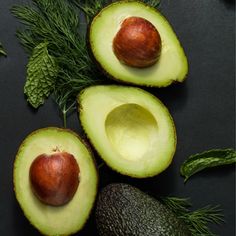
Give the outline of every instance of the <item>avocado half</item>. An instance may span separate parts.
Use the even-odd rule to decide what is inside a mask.
[[[173,82],[182,82],[185,78],[188,72],[188,63],[183,49],[176,35],[167,20],[158,10],[139,1],[118,1],[109,5],[101,10],[94,18],[91,23],[88,33],[89,43],[91,51],[96,61],[107,75],[112,78],[123,82],[138,85],[158,87],[165,87],[169,85]],[[153,65],[153,66],[145,68],[135,68],[123,64],[118,60],[113,51],[113,40],[120,28],[122,23],[126,18],[132,16],[141,17],[152,23],[158,31],[160,35],[162,43],[162,48],[158,62]]]
[[[165,170],[170,165],[176,148],[176,133],[173,120],[167,109],[161,101],[151,94],[139,88],[112,85],[108,86],[100,86],[88,87],[80,93],[78,97],[80,119],[83,127],[89,139],[103,160],[113,169],[125,175],[138,178],[150,177],[158,174]]]
[[[14,164],[14,188],[17,199],[25,215],[33,226],[34,226],[44,235],[52,236],[69,235],[78,231],[85,225],[95,201],[97,191],[98,179],[97,171],[95,165],[91,152],[81,140],[76,133],[69,130],[51,127],[40,129],[32,133],[24,140],[19,149]],[[51,206],[43,203],[32,193],[29,177],[29,172],[31,164],[37,156],[43,153],[52,154],[59,149],[71,153],[75,158],[79,165],[80,171],[79,179],[80,181],[79,186],[74,196],[70,202],[62,206]]]

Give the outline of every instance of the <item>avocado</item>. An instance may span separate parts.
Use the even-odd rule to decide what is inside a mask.
[[[188,64],[186,56],[182,47],[176,35],[167,20],[158,10],[139,1],[129,1],[125,0],[115,2],[102,9],[92,20],[88,32],[89,47],[95,60],[104,73],[113,79],[126,83],[142,86],[165,87],[169,85],[173,82],[182,82],[186,77],[188,70]],[[152,38],[153,29],[149,33],[144,29],[145,37],[150,40],[146,42],[138,44],[137,49],[135,46],[135,42],[133,43],[126,38],[133,33],[121,34],[124,40],[119,40],[118,34],[123,25],[129,17],[132,24],[132,18],[138,18],[133,24],[140,24],[137,22],[144,22],[137,28],[137,32],[144,28],[150,29],[144,21],[148,21],[151,25],[155,27],[159,34],[161,39],[161,51],[153,54],[155,56],[150,56],[155,49],[154,47],[159,48],[158,39],[155,35],[156,44]],[[124,64],[124,57],[127,56],[129,61],[130,54],[133,55],[133,63],[129,63],[132,65],[140,65],[140,62],[135,63],[136,59],[140,59],[146,52],[146,62],[142,61],[141,66],[147,64],[152,65],[144,68],[135,67]],[[122,45],[114,46],[115,41],[123,41],[124,51],[122,51]],[[117,48],[121,50],[120,51],[117,56],[115,53]],[[139,35],[137,38],[141,39],[143,35]],[[152,45],[152,49],[147,45]],[[152,63],[158,59],[156,63]],[[150,63],[148,62],[150,58]]]
[[[105,187],[99,194],[96,209],[96,222],[98,231],[100,236],[192,236],[185,224],[175,216],[173,212],[164,205],[154,198],[148,195],[136,188],[127,184],[118,183],[114,184],[111,184]]]
[[[95,201],[97,191],[98,179],[97,170],[91,153],[86,145],[81,140],[77,134],[70,130],[52,127],[37,130],[27,136],[20,146],[15,158],[13,175],[15,195],[25,215],[33,226],[35,226],[42,234],[50,236],[70,235],[82,229],[88,218]],[[79,180],[79,185],[72,199],[68,202],[59,206],[54,206],[46,204],[34,194],[30,177],[31,171],[35,172],[34,168],[32,169],[33,164],[37,157],[46,164],[52,158],[56,158],[58,162],[55,162],[51,165],[46,165],[52,169],[61,165],[60,162],[64,163],[65,160],[60,159],[60,151],[65,159],[69,156],[68,160],[72,160],[72,170],[75,164],[73,161],[77,162],[79,169],[79,177],[77,174],[77,180]],[[67,178],[66,173],[62,173],[59,185],[63,185],[63,178]],[[44,176],[41,172],[41,181],[46,181]],[[49,193],[54,190],[48,189]],[[35,167],[39,167],[36,162]],[[43,197],[45,198],[45,191]],[[59,169],[60,172],[63,168]],[[55,202],[53,198],[51,200]]]
[[[171,163],[176,147],[176,133],[173,120],[167,109],[162,102],[153,95],[142,89],[133,87],[117,85],[99,85],[86,88],[78,95],[79,113],[80,120],[84,130],[94,147],[108,166],[122,174],[138,178],[150,177],[158,174],[165,170]]]

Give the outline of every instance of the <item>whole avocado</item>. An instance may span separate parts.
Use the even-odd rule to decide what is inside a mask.
[[[115,184],[110,184],[103,189],[99,195],[96,210],[96,220],[98,231],[100,236],[190,236],[191,234],[185,224],[175,216],[173,212],[157,200],[134,187],[130,185],[121,183],[117,183]]]

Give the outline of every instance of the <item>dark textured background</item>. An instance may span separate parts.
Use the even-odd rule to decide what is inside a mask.
[[[182,84],[172,86],[168,88],[151,90],[166,104],[173,116],[177,127],[178,142],[177,151],[173,163],[170,168],[161,175],[151,179],[141,180],[132,180],[114,173],[109,168],[104,167],[100,170],[101,182],[100,187],[108,183],[121,181],[131,183],[155,196],[161,195],[172,195],[184,197],[190,197],[195,209],[209,204],[215,205],[220,204],[225,215],[226,223],[219,227],[211,227],[219,236],[235,236],[235,175],[233,166],[221,167],[195,175],[185,186],[179,174],[179,168],[184,159],[191,154],[213,148],[219,148],[234,147],[235,143],[235,112],[234,99],[235,87],[234,83],[235,73],[234,13],[235,2],[228,0],[162,0],[161,10],[171,23],[180,39],[185,50],[189,61],[189,74],[187,80]],[[0,0],[0,39],[8,54],[8,58],[0,57],[0,235],[7,236],[39,235],[24,217],[15,199],[13,189],[12,176],[14,157],[21,142],[30,132],[39,128],[49,126],[61,126],[62,124],[57,108],[52,100],[48,100],[45,105],[37,111],[32,110],[27,104],[23,94],[23,86],[25,81],[27,57],[15,36],[15,31],[20,25],[17,21],[9,12],[9,8],[14,4],[25,2],[18,0]],[[97,236],[93,216],[79,236]],[[68,121],[68,126],[74,130],[81,133],[77,115],[73,114]]]

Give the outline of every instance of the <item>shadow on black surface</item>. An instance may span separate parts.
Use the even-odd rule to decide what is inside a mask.
[[[151,88],[147,90],[156,96],[166,105],[168,109],[172,110],[173,112],[175,111],[182,110],[185,106],[186,102],[188,98],[188,94],[187,81],[186,81],[182,83],[176,83],[164,88]]]
[[[227,4],[231,5],[235,5],[235,0],[221,0]]]
[[[100,189],[111,183],[126,183],[136,187],[143,191],[147,193],[152,193],[153,196],[161,196],[168,195],[172,192],[174,191],[175,186],[174,182],[175,176],[175,169],[174,165],[172,165],[166,170],[160,174],[156,176],[150,178],[140,179],[133,178],[119,174],[110,169],[108,166],[104,165],[99,171],[100,179]]]
[[[235,1],[236,0],[221,0],[226,6],[228,8],[233,8],[234,11]]]
[[[98,236],[98,233],[96,228],[95,213],[95,205],[93,209],[93,210],[90,216],[90,217],[87,222],[83,229],[78,233],[73,235],[76,236]]]
[[[29,102],[27,102],[27,97],[28,96],[24,95],[25,101],[27,103],[27,107],[29,111],[33,114],[37,114],[40,108],[39,106],[39,108],[35,108],[31,106]]]

